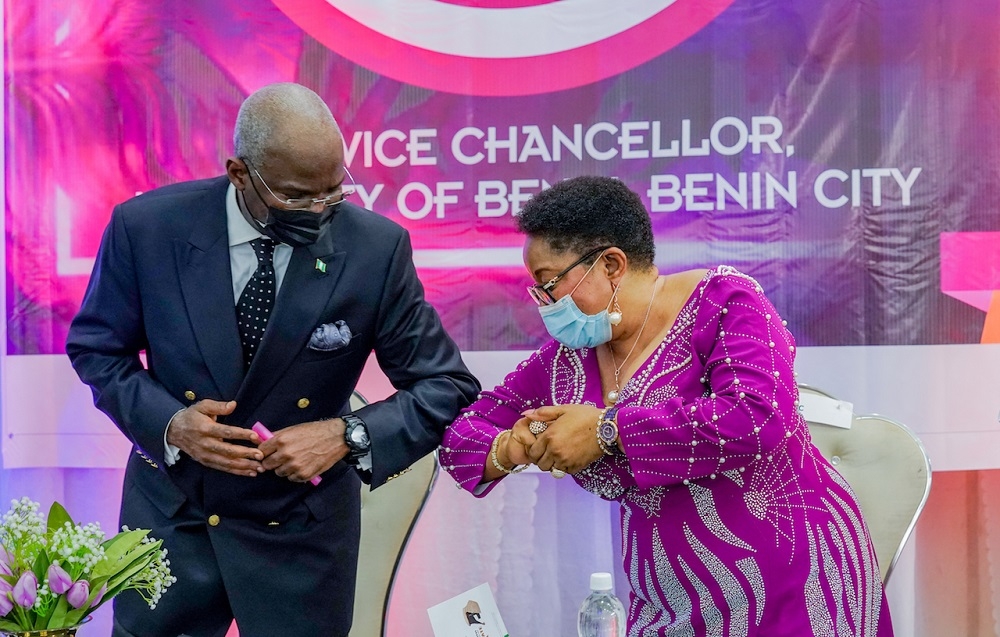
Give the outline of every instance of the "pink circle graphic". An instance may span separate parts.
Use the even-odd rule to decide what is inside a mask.
[[[384,0],[274,0],[276,6],[303,30],[335,52],[368,69],[395,80],[435,90],[468,95],[495,96],[533,95],[578,87],[622,73],[664,53],[703,28],[731,4],[734,0],[642,0],[631,24],[621,10],[609,17],[607,7],[618,3],[556,0],[412,0],[392,5]],[[389,8],[410,10],[410,14],[399,16]],[[436,19],[439,14],[452,20],[452,24]],[[525,30],[515,28],[524,22]]]
[[[444,3],[471,7],[496,9],[517,8],[552,3],[560,1],[561,0],[437,0]]]

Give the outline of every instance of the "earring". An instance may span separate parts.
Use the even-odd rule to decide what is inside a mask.
[[[617,300],[617,297],[613,301],[613,309],[608,315],[609,322],[614,326],[620,324],[622,320],[622,312]]]

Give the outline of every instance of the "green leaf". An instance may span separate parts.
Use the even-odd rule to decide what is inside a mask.
[[[46,553],[44,550],[40,551],[33,564],[32,569],[38,580],[40,585],[45,580],[50,562]]]
[[[91,594],[90,599],[97,595],[96,594],[100,587],[108,581],[108,577],[103,577],[93,578],[93,577],[89,579],[90,589]],[[107,597],[105,594],[105,600]]]
[[[52,611],[43,627],[52,628],[61,628],[71,624],[67,624],[67,614],[71,607],[66,599],[65,595],[60,595]]]
[[[64,626],[77,626],[87,615],[91,614],[94,609],[85,606],[79,609],[70,608],[67,612],[64,619]]]
[[[137,530],[124,531],[105,541],[102,545],[104,547],[106,554],[113,554],[115,550],[123,552],[140,543],[142,539],[148,535],[149,529],[135,529]],[[120,547],[125,546],[125,548]]]
[[[105,598],[113,596],[130,587],[130,580],[149,565],[155,558],[161,547],[162,541],[157,541],[144,544],[123,557],[120,563],[122,568],[111,575],[108,581],[108,591]]]
[[[139,529],[120,533],[102,544],[106,555],[113,558],[119,557],[129,550],[140,544],[143,539],[148,535],[149,530]]]
[[[18,624],[12,621],[0,618],[0,630],[11,632],[21,632],[25,630]]]
[[[139,555],[133,560],[128,568],[112,576],[109,581],[109,593],[118,589],[120,585],[128,583],[128,580],[143,570],[149,564],[152,559],[152,555],[146,554],[144,555]]]
[[[149,530],[136,530],[123,532],[108,540],[102,545],[106,556],[93,568],[92,577],[109,577],[127,565],[120,563],[123,557],[138,547],[143,546],[142,541],[148,534]]]
[[[48,512],[47,525],[48,530],[50,533],[55,530],[62,527],[67,521],[72,525],[74,523],[71,517],[64,507],[59,502],[53,502]]]
[[[114,580],[123,572],[130,569],[134,565],[138,563],[145,565],[152,561],[160,550],[161,542],[159,541],[144,544],[134,549],[125,555],[119,560],[117,569],[109,575],[109,579]]]

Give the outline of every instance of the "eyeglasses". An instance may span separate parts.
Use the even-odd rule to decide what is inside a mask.
[[[593,249],[585,254],[566,268],[557,274],[544,284],[537,284],[527,287],[527,290],[532,299],[540,306],[545,306],[553,304],[556,300],[551,292],[564,276],[574,268],[583,263],[593,256],[613,246],[602,246]]]
[[[289,210],[311,210],[319,203],[325,208],[340,204],[348,197],[356,193],[357,187],[353,177],[345,165],[344,170],[351,183],[345,188],[343,183],[338,187],[338,191],[331,195],[323,198],[302,197],[298,198],[287,198],[274,192],[262,177],[257,169],[253,167],[247,159],[241,158],[253,171],[272,197]]]

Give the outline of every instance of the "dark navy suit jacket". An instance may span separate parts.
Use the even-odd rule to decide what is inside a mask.
[[[356,500],[359,481],[342,461],[326,472],[319,487],[291,482],[270,472],[249,479],[205,468],[184,455],[172,468],[163,465],[165,425],[178,410],[204,398],[238,401],[237,409],[223,422],[246,428],[258,420],[274,431],[293,424],[347,414],[349,398],[372,350],[397,391],[392,397],[359,410],[372,436],[373,488],[438,446],[444,428],[480,389],[462,361],[457,347],[444,331],[437,313],[426,302],[414,268],[408,234],[398,224],[346,202],[338,207],[330,226],[317,244],[294,250],[259,350],[249,371],[244,374],[233,296],[225,207],[227,177],[164,186],[118,205],[106,230],[84,302],[70,329],[66,349],[78,374],[92,389],[96,403],[135,445],[126,474],[125,500],[135,487],[168,518],[188,501],[204,512],[247,520],[274,521],[304,502],[317,518],[328,517],[345,501]],[[354,335],[347,347],[320,352],[306,347],[315,327],[343,319]],[[357,544],[356,522],[345,522],[343,537],[325,539]],[[148,370],[140,363],[139,352],[146,351]]]

